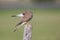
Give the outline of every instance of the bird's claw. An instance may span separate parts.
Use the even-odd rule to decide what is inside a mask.
[[[12,31],[15,32],[17,30],[15,29]]]

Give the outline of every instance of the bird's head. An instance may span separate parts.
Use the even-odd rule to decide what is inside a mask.
[[[21,13],[17,15],[12,15],[12,17],[24,17],[24,15],[25,14]]]
[[[23,17],[29,15],[27,16],[31,15],[31,12],[29,11],[24,11],[24,12],[17,15],[13,15],[12,17]]]

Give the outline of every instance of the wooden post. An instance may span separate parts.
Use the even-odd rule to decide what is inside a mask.
[[[26,24],[24,28],[23,39],[24,40],[31,40],[32,31],[32,27],[31,24]]]

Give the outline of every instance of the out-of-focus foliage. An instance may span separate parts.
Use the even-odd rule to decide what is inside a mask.
[[[54,2],[56,0],[32,0],[35,2]]]
[[[32,40],[60,40],[60,8],[47,8],[49,9],[45,8],[47,9],[43,8],[45,9],[40,8],[42,9],[33,8],[28,9],[31,10],[33,13],[33,17],[31,21],[28,23],[31,23],[33,27],[32,32]],[[24,26],[23,26],[15,32],[13,32],[14,29],[16,24],[20,22],[20,18],[19,17],[13,18],[10,16],[15,15],[16,15],[23,12],[23,11],[27,9],[22,8],[24,9],[20,8],[22,9],[0,9],[0,40],[23,40],[23,34],[24,28],[23,30]]]

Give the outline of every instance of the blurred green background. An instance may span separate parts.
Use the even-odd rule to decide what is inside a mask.
[[[60,40],[60,8],[47,8],[43,9],[39,8],[41,9],[37,8],[33,9],[33,8],[28,9],[31,10],[33,13],[33,19],[29,22],[31,23],[33,27],[32,34],[32,40]],[[16,17],[18,18],[13,18],[10,16],[15,15],[16,15],[26,10],[21,8],[19,9],[0,9],[0,40],[22,40],[23,38],[23,28],[25,27],[22,27],[15,32],[13,32],[14,27],[20,20],[20,18]]]

